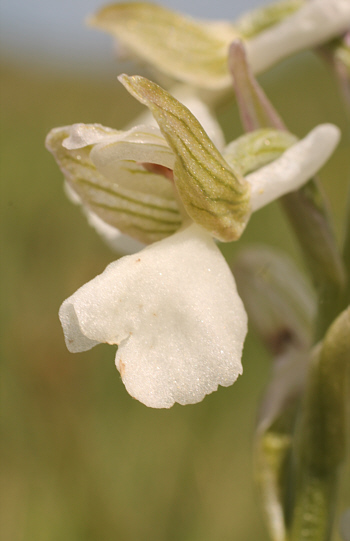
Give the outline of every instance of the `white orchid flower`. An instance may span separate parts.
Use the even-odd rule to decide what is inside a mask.
[[[147,2],[123,2],[109,5],[103,8],[89,20],[90,24],[110,33],[116,38],[123,48],[170,77],[205,89],[220,90],[231,88],[231,79],[227,66],[228,49],[231,42],[237,39],[244,40],[250,65],[255,73],[260,73],[283,59],[304,49],[316,47],[345,32],[350,26],[350,0],[285,0],[256,10],[233,23],[221,22],[197,21],[155,4]]]
[[[136,118],[129,130],[116,131],[97,125],[91,125],[77,124],[73,126],[56,130],[51,133],[48,141],[56,137],[67,137],[63,143],[72,159],[70,165],[66,162],[66,177],[74,180],[66,181],[64,186],[67,197],[75,204],[81,205],[89,223],[97,232],[111,249],[120,254],[129,254],[137,252],[147,243],[158,239],[141,236],[142,241],[135,239],[140,238],[134,230],[121,232],[113,219],[109,219],[100,207],[89,205],[83,194],[83,201],[78,194],[82,192],[77,187],[77,178],[85,178],[85,169],[81,157],[81,150],[90,144],[109,143],[108,135],[114,134],[116,138],[116,143],[128,142],[131,134],[136,134],[133,139],[144,146],[145,141],[141,134],[148,131],[160,137],[164,145],[164,139],[152,114],[147,110]],[[179,85],[173,89],[172,94],[198,119],[208,135],[218,149],[222,150],[225,146],[225,139],[221,128],[214,114],[208,105],[198,97],[196,90],[186,85]],[[146,170],[137,162],[142,157],[136,153],[133,168],[132,178],[126,177],[125,186],[130,187],[135,191],[135,179],[139,173],[144,192],[147,187],[144,180],[147,179],[147,184],[155,187],[157,193],[161,192],[159,184],[163,185],[170,193],[173,200],[173,192],[160,176]],[[122,188],[122,177],[117,171],[111,178],[118,178],[119,189]],[[116,161],[121,169],[126,163],[119,162],[118,157]],[[94,168],[94,164],[88,159],[88,168]],[[104,129],[107,135],[102,141],[101,136]],[[105,178],[106,188],[110,185],[111,181]],[[116,183],[113,179],[112,186],[116,189]],[[154,159],[153,155],[148,155],[149,160]],[[126,191],[125,195],[134,195]],[[71,174],[67,172],[71,169]],[[162,238],[163,234],[157,238]]]
[[[298,142],[289,134],[268,130],[253,132],[227,146],[221,154],[189,110],[155,84],[141,77],[124,77],[120,78],[131,93],[150,108],[161,129],[142,126],[122,133],[97,125],[77,125],[54,130],[48,135],[47,146],[53,153],[70,185],[85,206],[107,223],[151,245],[136,254],[125,257],[109,265],[104,272],[85,285],[64,302],[59,312],[68,349],[73,352],[86,350],[102,342],[118,345],[116,365],[129,393],[150,407],[171,407],[175,402],[182,404],[196,403],[219,386],[230,386],[242,371],[241,356],[247,325],[245,310],[236,290],[234,279],[212,237],[227,241],[239,238],[247,223],[250,213],[290,190],[295,190],[320,168],[331,154],[339,139],[339,130],[333,125],[318,126],[304,139]],[[169,178],[144,169],[140,163],[159,165]],[[244,148],[250,159],[240,160]]]

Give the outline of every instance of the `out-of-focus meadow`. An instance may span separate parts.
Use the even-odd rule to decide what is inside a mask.
[[[99,346],[86,353],[72,355],[66,350],[57,314],[60,303],[80,286],[103,270],[115,256],[89,227],[80,210],[68,201],[62,190],[62,177],[52,157],[44,148],[45,135],[52,127],[79,122],[96,122],[119,129],[142,109],[115,80],[78,79],[37,71],[29,66],[21,70],[8,64],[2,67],[2,130],[1,153],[3,235],[2,240],[2,432],[1,527],[3,539],[11,541],[139,541],[146,540],[211,541],[215,540],[262,541],[266,539],[252,479],[252,448],[256,411],[269,371],[270,359],[251,333],[246,343],[244,354],[244,374],[234,386],[220,389],[199,404],[162,411],[149,409],[129,397],[114,366],[114,352],[111,346]],[[321,177],[335,214],[336,230],[340,236],[349,174],[349,136],[345,112],[335,83],[322,61],[309,53],[286,62],[259,79],[293,132],[301,137],[317,123],[330,121],[342,127],[343,139],[335,155],[322,171]],[[288,251],[301,265],[297,248],[277,203],[255,214],[239,243],[222,247],[231,262],[239,248],[250,243],[264,242]],[[227,105],[218,110],[228,138],[241,134],[236,107]]]

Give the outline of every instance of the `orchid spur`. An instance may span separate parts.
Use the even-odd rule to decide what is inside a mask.
[[[54,155],[72,189],[77,193],[83,205],[110,225],[150,245],[141,251],[110,264],[103,273],[82,287],[61,305],[60,316],[68,349],[73,352],[88,350],[100,342],[118,345],[116,364],[128,392],[146,405],[158,408],[198,402],[218,387],[231,385],[242,371],[241,356],[247,325],[245,310],[236,290],[234,279],[213,238],[228,242],[240,237],[253,211],[303,184],[319,169],[332,153],[339,139],[339,130],[331,125],[321,125],[298,143],[292,135],[264,129],[230,144],[220,152],[211,141],[201,125],[185,106],[155,84],[141,77],[122,76],[121,81],[135,97],[150,108],[161,129],[139,126],[124,133],[95,125],[91,126],[77,125],[54,130],[48,135],[47,146]],[[141,164],[155,164],[168,178],[147,169]],[[250,159],[240,162],[242,148]]]

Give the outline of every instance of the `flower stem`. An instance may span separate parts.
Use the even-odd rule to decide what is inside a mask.
[[[332,224],[328,209],[328,204],[317,179],[312,179],[302,188],[281,198],[282,205],[295,234],[316,289],[318,296],[318,314],[315,327],[315,342],[322,338],[331,323],[344,307],[343,304],[345,284],[345,274],[343,262],[334,236]],[[246,131],[251,131],[265,126],[288,131],[283,121],[267,97],[254,76],[248,64],[243,46],[240,42],[236,41],[230,47],[229,66],[233,76],[236,95],[242,123]]]
[[[305,261],[310,272],[318,295],[318,307],[315,325],[315,342],[322,338],[332,322],[344,307],[345,270],[333,233],[326,202],[317,180],[313,179],[307,185],[296,192],[287,195],[282,198],[282,205],[297,238]]]
[[[297,470],[296,497],[290,541],[329,541],[331,533],[335,507],[338,471],[346,455],[348,399],[348,378],[350,363],[350,307],[336,319],[331,326],[323,342],[315,348],[308,379],[303,407],[301,412],[298,439],[295,451]]]
[[[326,541],[330,539],[334,512],[335,492],[336,480],[334,475],[324,476],[307,471],[300,481],[302,487],[297,495],[294,523],[290,538],[290,541]]]

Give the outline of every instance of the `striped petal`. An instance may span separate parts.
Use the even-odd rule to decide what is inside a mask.
[[[81,208],[86,217],[89,224],[100,236],[103,240],[111,249],[119,254],[123,255],[135,253],[145,247],[145,245],[129,236],[124,234],[119,230],[103,221],[100,217],[91,211],[83,205],[81,200],[77,193],[71,188],[71,187],[66,180],[64,183],[64,190],[68,198],[73,204],[81,206]]]
[[[88,21],[94,26],[110,33],[120,40],[123,46],[164,73],[188,83],[209,88],[218,88],[231,85],[227,69],[227,51],[229,43],[238,37],[232,25],[222,24],[218,33],[218,27],[196,21],[165,8],[148,2],[124,2],[104,7],[93,17]]]
[[[200,123],[215,146],[221,151],[225,145],[225,140],[223,131],[218,121],[215,113],[207,103],[206,103],[199,97],[197,88],[184,84],[178,84],[170,89],[171,95],[187,107]],[[132,124],[141,125],[154,126],[158,127],[158,125],[152,114],[149,110],[145,110]]]
[[[281,131],[270,128],[264,128],[246,134],[231,142],[223,151],[223,156],[229,165],[232,165],[240,170],[243,176],[254,171],[277,159],[292,145],[297,141],[296,137],[288,132]]]
[[[227,66],[228,50],[229,44],[237,38],[245,40],[250,64],[255,74],[263,71],[285,58],[302,50],[316,47],[344,33],[350,27],[350,0],[285,0],[255,10],[233,23],[217,21],[211,22],[195,20],[149,2],[125,2],[107,5],[89,20],[90,24],[110,33],[118,39],[124,49],[128,50],[163,73],[177,80],[210,90],[227,90],[232,86]]]
[[[63,303],[60,310],[60,317],[68,349],[73,352],[84,351],[102,342],[118,345],[116,364],[126,388],[131,395],[148,406],[158,408],[169,408],[176,402],[184,405],[199,402],[208,394],[216,390],[219,385],[230,386],[242,372],[241,357],[243,344],[247,330],[247,319],[243,305],[237,293],[233,277],[223,257],[212,239],[202,228],[194,224],[189,227],[162,241],[154,244],[135,255],[125,257],[109,265],[103,273],[85,285]]]
[[[301,8],[304,4],[306,0],[280,0],[280,1],[265,5],[257,8],[245,14],[237,20],[236,27],[241,37],[245,39],[250,39],[271,27],[279,23]]]
[[[53,154],[71,188],[76,192],[84,206],[108,224],[144,243],[157,241],[173,233],[181,226],[182,218],[179,212],[171,183],[162,176],[145,170],[138,162],[149,161],[169,166],[175,158],[158,129],[147,127],[139,127],[124,133],[97,125],[79,125],[53,129],[47,137],[46,146]]]
[[[340,130],[335,126],[331,124],[324,124],[316,127],[303,139],[295,144],[283,153],[281,157],[251,174],[245,177],[251,186],[251,199],[252,211],[255,211],[285,194],[298,189],[317,173],[317,172],[326,162],[333,152],[340,139]]]
[[[350,0],[309,0],[296,12],[281,22],[261,33],[252,39],[246,41],[246,48],[250,65],[254,73],[261,72],[283,59],[302,50],[318,46],[345,32],[350,27]]]
[[[116,228],[108,224],[95,214],[85,209],[84,211],[86,215],[89,225],[93,227],[111,249],[121,255],[133,254],[143,249],[145,245],[131,237],[122,233]]]
[[[241,234],[249,218],[250,212],[250,202],[249,185],[245,181],[239,171],[229,166],[207,135],[200,124],[190,111],[167,92],[154,83],[140,76],[129,77],[123,74],[119,79],[133,96],[141,102],[148,106],[157,121],[164,136],[175,155],[174,174],[174,181],[182,202],[190,218],[203,227],[219,240],[226,241],[236,240]]]

